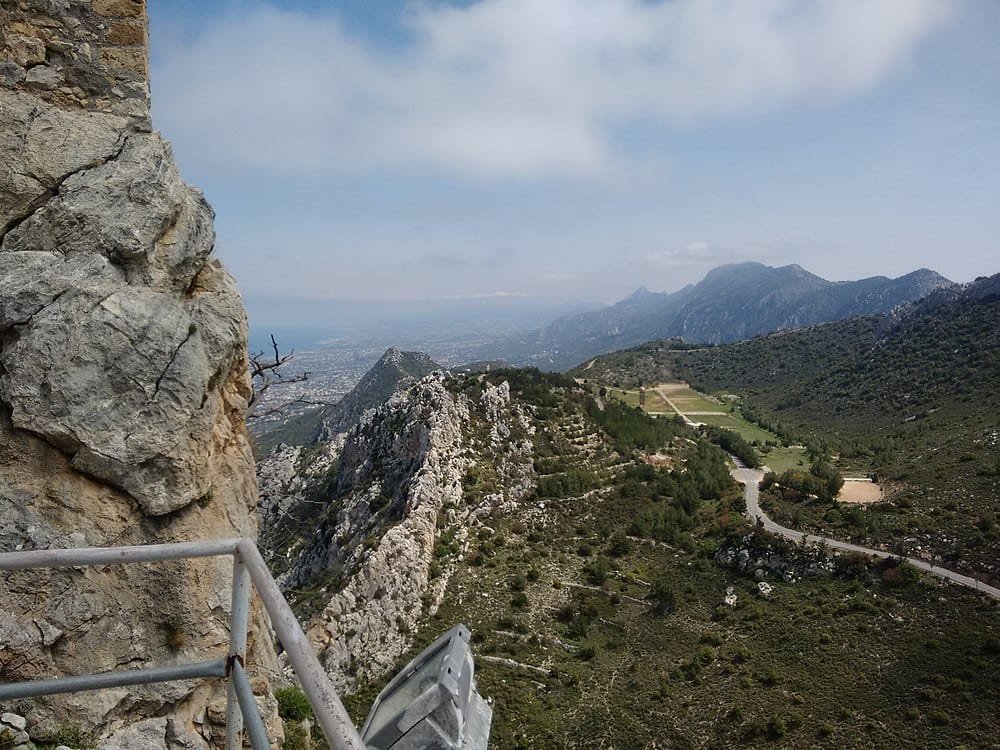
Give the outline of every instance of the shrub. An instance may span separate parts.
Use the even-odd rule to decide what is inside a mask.
[[[652,589],[648,597],[653,603],[654,611],[656,614],[663,615],[676,610],[676,595],[673,589],[665,579],[659,578],[653,582]]]
[[[278,703],[279,716],[283,719],[290,721],[300,721],[313,716],[312,709],[304,692],[298,686],[288,686],[275,691],[275,697]]]
[[[299,721],[288,721],[283,728],[285,739],[283,746],[283,750],[310,750],[311,745],[309,734],[303,722]]]
[[[584,567],[584,571],[589,584],[600,586],[607,580],[611,570],[611,564],[607,557],[598,557],[592,562],[588,564]]]
[[[529,601],[526,595],[522,592],[517,592],[511,599],[511,604],[514,608],[521,609],[527,608]]]
[[[72,724],[59,727],[51,739],[53,746],[65,745],[80,750],[89,750],[95,747],[96,740],[93,734],[85,730],[78,725]]]
[[[614,557],[621,557],[631,551],[633,546],[631,541],[624,534],[618,533],[613,536],[609,544],[608,550],[610,555]]]
[[[769,738],[774,740],[779,739],[787,733],[787,726],[784,720],[779,717],[771,717],[767,723],[766,729],[766,733]]]
[[[934,711],[929,714],[928,718],[931,724],[937,726],[945,726],[950,724],[952,720],[949,714],[943,711]]]

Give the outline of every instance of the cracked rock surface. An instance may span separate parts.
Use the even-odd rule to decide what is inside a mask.
[[[128,545],[256,535],[257,481],[244,416],[249,389],[246,361],[247,319],[234,281],[212,256],[213,212],[198,190],[182,182],[167,142],[149,126],[145,5],[142,0],[6,0],[0,5],[0,552],[61,547]],[[231,559],[213,558],[163,564],[14,572],[0,576],[0,683],[220,658],[228,651]],[[188,681],[45,698],[8,707],[26,718],[26,732],[36,742],[47,741],[68,725],[95,732],[104,747],[217,747],[224,743],[225,689],[216,681]],[[256,609],[251,619],[249,664],[278,741],[281,731],[268,681],[279,673],[266,618]]]
[[[0,225],[8,227],[0,245],[0,289],[9,292],[0,303],[0,323],[6,340],[0,355],[0,399],[11,408],[13,425],[36,433],[71,456],[75,467],[130,493],[148,514],[167,514],[204,496],[211,490],[211,457],[203,441],[223,406],[216,387],[241,364],[245,327],[242,304],[231,278],[208,258],[214,243],[211,209],[198,192],[181,181],[167,144],[157,133],[132,132],[126,127],[101,140],[109,154],[64,176],[47,174],[45,180],[55,186],[7,201],[12,207],[0,216]],[[36,146],[13,151],[14,171],[22,175],[39,173],[34,154],[51,152],[40,134]],[[49,128],[50,139],[62,142],[65,133]],[[0,89],[0,105],[9,97]]]

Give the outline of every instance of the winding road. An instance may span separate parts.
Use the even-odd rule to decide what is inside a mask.
[[[760,523],[766,531],[800,543],[824,544],[828,548],[860,553],[881,558],[900,557],[890,553],[829,538],[808,534],[782,526],[769,518],[759,506],[759,485],[764,475],[763,471],[743,467],[736,461],[737,467],[730,472],[736,481],[742,483],[745,489],[746,513],[750,521]],[[981,582],[974,578],[932,564],[918,558],[904,557],[902,559],[915,567],[947,580],[986,594],[994,599],[1000,599],[1000,589]]]

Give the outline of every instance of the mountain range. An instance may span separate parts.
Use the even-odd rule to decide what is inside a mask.
[[[501,346],[503,356],[513,363],[534,365],[547,369],[563,370],[596,355],[667,337],[681,337],[690,342],[713,344],[728,343],[776,331],[796,328],[855,316],[887,312],[898,305],[916,300],[939,288],[952,286],[952,282],[932,270],[920,269],[894,279],[878,276],[852,281],[830,282],[796,265],[772,267],[756,262],[723,265],[709,272],[701,281],[671,293],[660,293],[641,288],[612,306],[558,319],[540,329],[508,337]]]

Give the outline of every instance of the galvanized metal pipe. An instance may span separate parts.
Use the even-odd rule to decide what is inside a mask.
[[[249,539],[241,539],[238,543],[238,551],[249,572],[258,593],[272,621],[272,625],[280,640],[291,664],[314,711],[317,720],[332,750],[366,750],[365,746],[290,607],[278,587],[253,541]]]
[[[173,543],[125,547],[34,550],[0,554],[0,570],[65,567],[154,562],[168,560],[207,557],[235,554],[239,539],[229,539],[181,543]]]
[[[236,684],[232,670],[235,664],[245,664],[251,584],[249,576],[238,551],[234,556],[231,605],[229,658],[230,670],[230,677],[227,687],[227,709],[226,750],[241,750],[243,739],[243,716],[236,691]]]
[[[153,683],[181,680],[226,677],[226,659],[214,660],[180,665],[155,667],[146,669],[103,673],[26,682],[0,684],[0,700],[12,700],[24,698]]]
[[[234,662],[230,674],[230,684],[234,686],[235,691],[253,750],[270,750],[270,746],[266,728],[261,716],[248,679],[242,665],[238,662]]]

